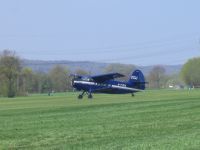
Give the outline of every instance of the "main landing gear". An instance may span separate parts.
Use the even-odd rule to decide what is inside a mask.
[[[88,99],[92,99],[93,97],[91,93],[89,92],[83,91],[82,93],[78,95],[78,99],[82,99],[85,94],[89,95],[88,96]]]
[[[131,95],[133,98],[135,96],[133,92]]]

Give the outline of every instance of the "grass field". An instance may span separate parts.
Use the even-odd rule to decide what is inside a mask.
[[[0,98],[0,149],[87,149],[110,149],[132,149],[163,150],[161,149],[173,150],[177,149],[179,150],[200,149],[200,90],[184,91],[186,90],[174,91],[160,90],[162,91],[149,91],[137,93],[135,97],[128,95],[107,95],[95,94],[93,101],[86,98],[82,100],[77,100],[77,93],[71,93],[55,94],[54,96],[40,95],[34,95],[27,97],[20,97],[12,99]]]

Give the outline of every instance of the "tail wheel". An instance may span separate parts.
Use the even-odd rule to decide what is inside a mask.
[[[92,94],[89,94],[88,97],[88,99],[92,99],[93,98]]]
[[[133,98],[135,96],[133,92],[131,95]]]

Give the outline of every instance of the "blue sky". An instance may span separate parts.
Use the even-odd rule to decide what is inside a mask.
[[[185,62],[190,58],[200,56],[200,0],[169,0],[165,1],[161,0],[96,0],[0,0],[0,50],[9,49],[16,51],[19,56],[29,59],[46,60],[67,60],[80,61],[85,60],[103,62],[114,62],[141,65],[168,64],[181,64]]]

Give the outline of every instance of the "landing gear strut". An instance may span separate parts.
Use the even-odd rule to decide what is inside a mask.
[[[78,99],[82,99],[85,94],[89,95],[88,96],[88,99],[92,99],[93,97],[91,93],[92,92],[88,92],[84,91],[82,93],[78,95]]]
[[[78,95],[78,99],[82,99],[85,93],[85,91],[83,91],[82,94],[80,94]]]
[[[93,97],[91,93],[88,94],[88,99],[92,99]]]

